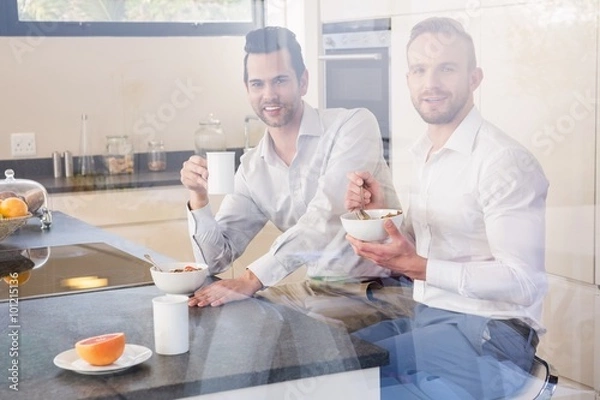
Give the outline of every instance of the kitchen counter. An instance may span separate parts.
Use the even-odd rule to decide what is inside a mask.
[[[48,193],[65,193],[86,191],[105,190],[181,185],[180,176],[180,170],[184,161],[194,154],[193,151],[167,152],[167,170],[159,172],[149,172],[146,167],[146,158],[144,153],[135,154],[135,173],[112,175],[102,172],[103,161],[101,156],[94,156],[96,166],[100,173],[93,176],[78,176],[53,178],[52,158],[16,160],[0,160],[0,179],[4,178],[4,171],[9,168],[14,170],[16,179],[28,179],[36,181],[45,187]],[[243,152],[243,148],[233,148],[228,150],[235,152],[235,166],[237,170]],[[77,158],[74,158],[74,165],[77,165]]]
[[[153,350],[152,298],[161,294],[154,285],[149,285],[92,292],[26,299],[11,296],[11,301],[0,303],[0,378],[0,398],[28,399],[167,399],[199,396],[204,399],[308,398],[312,399],[329,398],[363,399],[379,397],[379,366],[388,363],[388,352],[350,336],[343,330],[313,319],[286,307],[255,299],[231,303],[219,308],[190,308],[190,352],[176,356],[153,355],[148,361],[120,373],[98,376],[82,375],[56,367],[53,363],[54,356],[73,348],[75,342],[83,338],[109,332],[125,332],[128,343],[145,346]],[[2,247],[36,247],[98,242],[105,242],[140,258],[147,252],[159,259],[166,257],[59,212],[55,212],[52,227],[47,231],[42,231],[37,220],[32,218],[27,225],[1,243]],[[13,375],[18,379],[18,391],[11,389]],[[226,390],[230,397],[223,397]]]
[[[0,249],[13,248],[32,248],[57,246],[73,244],[77,244],[101,242],[109,244],[138,258],[144,259],[144,254],[149,254],[158,262],[169,262],[174,260],[161,254],[89,224],[58,211],[52,211],[53,221],[51,227],[46,230],[41,230],[39,218],[35,217],[29,219],[28,223],[0,243]]]
[[[139,188],[144,188],[160,186],[166,186],[181,185],[180,176],[180,170],[175,171],[149,172],[138,172],[133,174],[113,175],[81,176],[77,176],[66,178],[41,177],[34,179],[44,186],[49,194],[60,193],[66,193],[88,191]]]
[[[221,307],[203,309],[190,307],[190,352],[172,357],[153,354],[148,361],[120,373],[100,376],[82,375],[56,367],[53,363],[54,356],[72,348],[77,340],[94,335],[111,332],[125,332],[128,343],[154,348],[151,298],[161,295],[155,286],[133,288],[20,301],[16,310],[17,320],[8,323],[9,304],[0,304],[0,346],[4,355],[1,360],[3,375],[0,398],[23,399],[171,399],[236,390],[230,398],[293,398],[303,391],[310,399],[319,398],[310,391],[322,390],[329,376],[336,377],[343,373],[377,371],[377,367],[387,363],[387,352],[373,345],[349,336],[344,330],[330,326],[282,306],[255,299],[231,303]],[[377,373],[374,380],[366,383],[355,377],[347,382],[346,389],[337,385],[331,389],[338,393],[358,393],[356,386],[370,387],[378,395]],[[18,392],[11,390],[6,376],[9,368],[15,361],[18,366]],[[18,348],[18,354],[13,357],[5,357],[11,347]],[[250,397],[243,397],[244,389],[253,391]],[[280,390],[275,394],[267,394],[269,389]],[[9,335],[14,329],[18,333],[11,339]]]

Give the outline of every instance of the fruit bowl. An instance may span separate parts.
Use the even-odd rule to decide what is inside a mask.
[[[189,262],[174,262],[170,263],[163,263],[158,265],[159,270],[154,266],[150,268],[151,275],[154,282],[158,289],[167,294],[191,294],[203,284],[208,274],[208,266],[205,264]],[[192,267],[196,270],[190,271],[183,271],[187,267]],[[177,270],[182,270],[182,272],[173,272]]]
[[[52,214],[48,207],[48,197],[46,189],[38,182],[27,179],[19,179],[15,178],[15,171],[11,169],[7,169],[4,173],[7,179],[0,179],[0,200],[4,201],[9,198],[17,198],[25,202],[27,208],[26,212],[39,218],[42,230],[50,227],[52,223]],[[5,218],[10,218],[23,215],[22,213],[7,215],[1,212]]]
[[[30,212],[29,214],[20,217],[4,218],[0,219],[0,241],[5,239],[26,223],[28,219],[32,216]]]
[[[380,241],[386,239],[388,235],[383,225],[386,219],[391,218],[395,225],[399,228],[403,219],[403,215],[401,210],[393,209],[373,209],[364,211],[369,215],[370,219],[364,220],[358,218],[355,212],[351,212],[344,214],[340,217],[342,225],[348,234],[360,240],[367,241]]]

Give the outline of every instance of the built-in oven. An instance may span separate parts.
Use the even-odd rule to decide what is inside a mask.
[[[339,107],[350,108],[364,107],[370,110],[376,117],[380,127],[385,157],[389,162],[390,134],[390,60],[391,20],[386,18],[336,23],[324,23],[322,29],[324,55],[319,58],[324,62],[324,78],[323,82],[325,108]]]

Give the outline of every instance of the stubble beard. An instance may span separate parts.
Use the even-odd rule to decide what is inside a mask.
[[[261,121],[266,125],[270,127],[277,128],[282,127],[288,124],[292,121],[294,114],[294,109],[291,109],[286,106],[282,104],[277,104],[277,106],[281,107],[281,114],[279,118],[274,119],[267,116],[264,111],[263,106],[259,106],[258,109],[255,109],[255,112]]]
[[[465,106],[469,96],[464,95],[453,99],[448,103],[447,109],[443,110],[434,110],[429,112],[424,110],[425,106],[423,104],[424,102],[418,96],[412,98],[413,105],[423,120],[430,125],[444,125],[453,122],[457,116]]]

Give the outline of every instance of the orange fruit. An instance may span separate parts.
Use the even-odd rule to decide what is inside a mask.
[[[22,285],[27,282],[30,278],[31,274],[31,271],[24,271],[19,273],[16,279],[12,278],[10,275],[3,277],[3,279],[8,285],[12,285],[15,286],[15,280],[16,282],[16,286],[18,286]]]
[[[121,332],[122,333],[115,333],[105,334],[84,339],[76,343],[75,346],[76,351],[80,358],[92,365],[103,366],[111,364],[117,360],[123,353],[125,346],[125,334]]]
[[[3,200],[0,204],[0,214],[7,218],[16,217],[26,216],[28,213],[28,206],[25,201],[17,197],[10,197]]]

